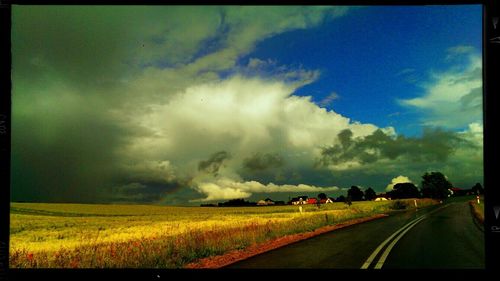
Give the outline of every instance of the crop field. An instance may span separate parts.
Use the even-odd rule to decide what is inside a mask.
[[[355,202],[350,206],[343,203],[324,204],[319,209],[314,205],[303,205],[304,212],[300,213],[297,206],[235,207],[181,207],[142,205],[55,204],[43,203],[11,203],[10,228],[10,252],[9,263],[11,268],[179,268],[190,262],[209,256],[219,255],[232,250],[240,249],[290,234],[310,231],[326,225],[331,225],[352,219],[395,211],[395,201],[380,201],[378,202]],[[435,204],[435,200],[425,199],[418,199],[419,207]],[[402,200],[398,207],[414,208],[413,200]]]

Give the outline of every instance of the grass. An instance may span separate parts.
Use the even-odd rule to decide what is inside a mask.
[[[472,212],[475,217],[482,223],[484,223],[484,203],[483,198],[480,198],[480,204],[478,204],[476,199],[469,201],[470,204],[472,208]]]
[[[352,219],[390,212],[394,209],[394,201],[382,201],[378,202],[354,202],[350,207],[343,203],[323,204],[319,210],[315,205],[304,205],[304,214],[300,214],[297,206],[239,207],[181,207],[138,205],[51,204],[25,203],[11,203],[10,248],[9,266],[14,268],[178,268],[188,263],[205,257],[222,254],[232,250],[240,249],[286,235],[310,231],[326,225],[331,225]],[[418,205],[422,207],[437,203],[428,199],[420,199]],[[407,208],[414,208],[413,200],[402,200]]]

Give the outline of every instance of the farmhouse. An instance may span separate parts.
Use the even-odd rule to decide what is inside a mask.
[[[307,200],[307,204],[317,204],[317,199],[315,198],[310,198]]]
[[[267,205],[275,205],[275,201],[271,200],[273,199],[267,198],[263,201],[265,201]]]
[[[263,200],[259,200],[257,203],[258,206],[262,206],[275,205],[276,203],[276,202],[269,198],[267,198]]]
[[[377,196],[374,201],[382,201],[391,200],[391,198],[389,194],[385,193],[381,194],[377,195]]]
[[[307,204],[308,196],[298,196],[300,197],[295,197],[290,200],[290,204],[294,205],[298,205]]]
[[[324,204],[333,203],[333,200],[330,198],[326,198],[328,199],[322,199],[320,200],[320,204]]]
[[[258,206],[266,206],[267,204],[265,200],[259,200],[257,203]]]
[[[463,189],[456,187],[454,187],[449,189],[450,194],[454,196],[459,196],[466,195],[467,191]]]

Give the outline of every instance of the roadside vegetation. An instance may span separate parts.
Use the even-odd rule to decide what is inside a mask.
[[[140,205],[51,204],[19,203],[11,203],[10,248],[9,266],[15,268],[179,268],[186,264],[205,257],[218,255],[291,234],[306,232],[328,225],[332,225],[353,219],[391,212],[397,209],[414,209],[413,199],[402,199],[399,204],[394,201],[369,201],[353,202],[349,205],[341,202],[321,205],[320,209],[314,205],[302,205],[303,213],[299,212],[299,206],[233,207],[214,208],[206,207],[179,207]],[[432,199],[417,199],[419,208],[438,203]]]
[[[471,206],[471,210],[473,214],[479,222],[484,223],[484,202],[482,196],[480,199],[480,203],[478,204],[476,199],[469,201],[469,203]]]

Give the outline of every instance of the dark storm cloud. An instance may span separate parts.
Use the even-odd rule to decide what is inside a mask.
[[[220,151],[213,154],[206,160],[200,161],[198,165],[198,169],[199,171],[203,171],[213,175],[217,176],[219,170],[225,160],[230,158],[230,154],[228,152],[224,151]]]
[[[131,182],[126,184],[113,186],[107,196],[107,201],[118,202],[132,202],[149,203],[153,202],[158,203],[177,191],[182,189],[182,187],[186,187],[189,182],[188,180],[184,181],[173,181],[168,183],[148,182]]]
[[[71,116],[63,114],[56,109],[46,112],[34,111],[32,115],[14,116],[11,151],[12,159],[12,183],[15,187],[11,193],[13,200],[60,201],[67,201],[88,202],[100,199],[105,189],[113,181],[116,157],[115,148],[123,144],[124,139],[120,137],[124,135],[123,129],[109,122],[104,114],[92,114],[84,109],[66,108],[70,110],[74,110]],[[41,116],[47,122],[40,122]]]
[[[353,138],[352,132],[348,129],[342,131],[338,136],[340,143],[335,145],[323,148],[321,152],[319,163],[324,166],[340,164],[349,161],[357,161],[362,164],[367,164],[376,162],[382,159],[387,159],[394,160],[403,156],[406,160],[418,162],[445,162],[454,151],[456,146],[461,143],[468,143],[454,132],[445,131],[441,129],[437,129],[425,128],[422,137],[406,137],[401,135],[393,138],[379,129],[372,134],[362,138]]]
[[[50,70],[82,86],[91,87],[104,82],[117,76],[130,68],[125,67],[123,57],[130,53],[134,38],[129,38],[132,34],[134,10],[119,8],[82,6],[78,7],[64,6],[25,6],[27,7],[13,9],[12,38],[12,52],[14,64],[13,72],[22,76],[30,76],[32,80],[44,75],[39,69]],[[139,47],[140,42],[136,40],[135,47]],[[129,32],[123,26],[130,25]]]
[[[271,168],[276,168],[284,166],[284,159],[280,154],[276,153],[259,153],[254,154],[251,156],[243,160],[243,168],[254,171],[265,170]]]

